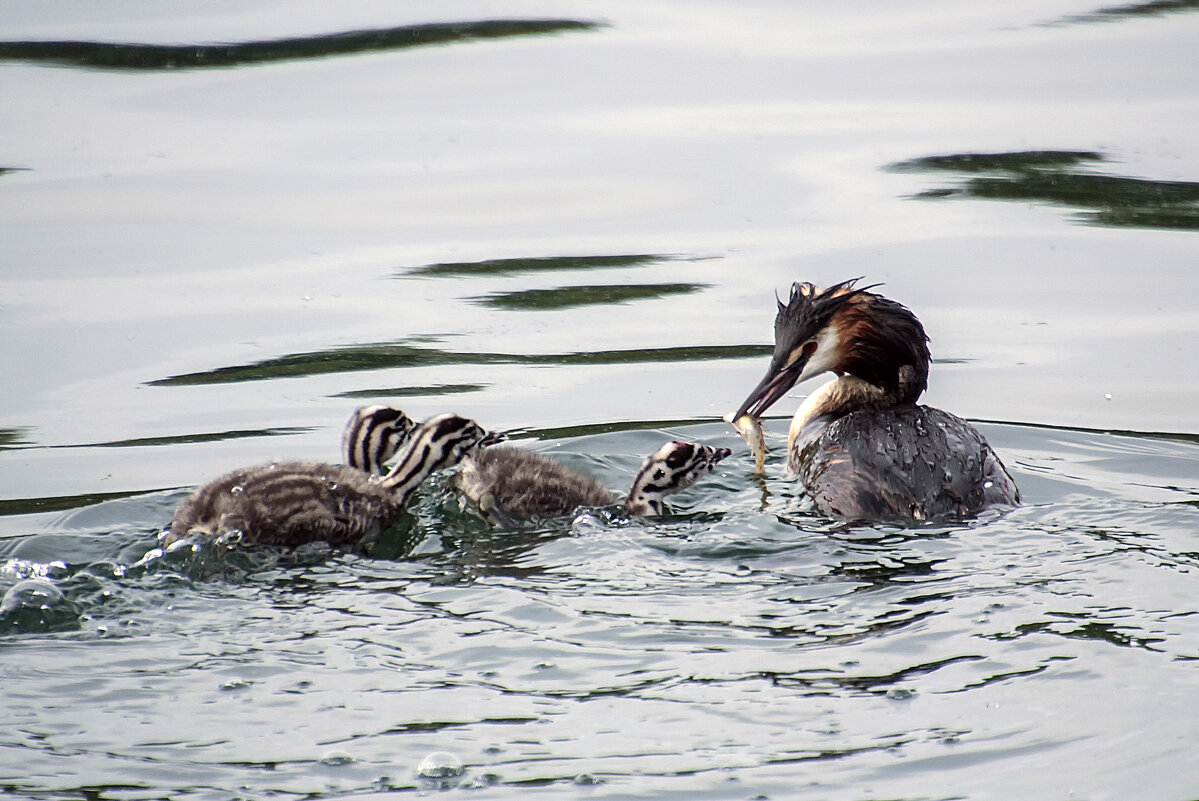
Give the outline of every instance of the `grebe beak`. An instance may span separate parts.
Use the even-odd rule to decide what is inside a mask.
[[[480,447],[485,447],[497,444],[506,441],[508,437],[506,432],[487,432],[479,443]]]
[[[756,418],[761,417],[769,407],[786,394],[797,382],[808,359],[802,356],[789,364],[778,358],[773,360],[765,376],[749,395],[733,417],[734,421],[747,413]]]

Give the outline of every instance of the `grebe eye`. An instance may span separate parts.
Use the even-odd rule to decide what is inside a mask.
[[[816,341],[812,340],[804,343],[802,347],[802,352],[804,356],[810,356],[816,351],[818,346]]]

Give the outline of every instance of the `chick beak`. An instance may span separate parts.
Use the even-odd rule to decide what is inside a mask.
[[[497,444],[505,441],[509,438],[505,432],[500,432],[488,431],[482,439],[479,444],[481,447],[485,447]]]

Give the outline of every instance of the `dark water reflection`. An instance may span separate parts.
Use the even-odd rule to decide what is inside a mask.
[[[5,428],[0,430],[0,450],[6,450],[24,446],[29,444],[28,433],[28,429],[22,428]]]
[[[473,299],[475,303],[497,309],[512,310],[557,310],[591,306],[616,304],[639,300],[654,299],[695,292],[705,288],[703,284],[673,283],[669,284],[599,285],[562,287],[550,289],[528,289],[497,293]]]
[[[1102,226],[1199,230],[1199,182],[1164,181],[1099,174],[1085,168],[1088,163],[1101,163],[1107,160],[1102,153],[1077,151],[1028,151],[1022,152],[953,155],[924,157],[892,164],[889,169],[900,172],[956,172],[969,176],[953,187],[926,190],[914,196],[925,199],[966,198],[1035,202],[1086,210],[1075,213],[1074,220],[1085,224]]]
[[[83,508],[111,500],[142,496],[149,490],[140,489],[128,491],[105,493],[92,493],[70,496],[58,496],[39,498],[21,498],[0,500],[0,516],[15,515],[26,515]]]
[[[183,386],[215,384],[350,372],[424,366],[503,364],[536,365],[601,365],[699,361],[761,357],[772,353],[772,345],[722,345],[669,347],[549,354],[490,353],[459,352],[402,343],[377,343],[283,356],[245,365],[223,367],[203,372],[174,376],[149,382],[153,386]]]
[[[156,446],[165,446],[211,442],[219,442],[239,439],[265,437],[289,436],[315,430],[308,427],[274,427],[259,429],[242,429],[218,432],[210,432],[139,438],[57,447],[77,447],[110,448]]]
[[[476,392],[485,389],[486,385],[480,384],[442,384],[427,386],[410,386],[386,388],[370,388],[337,393],[332,397],[371,399],[379,399],[413,397],[438,397],[448,395]]]
[[[1145,17],[1154,17],[1177,13],[1199,11],[1199,0],[1151,0],[1150,2],[1136,3],[1098,8],[1092,12],[1067,16],[1060,21],[1067,23],[1108,22]]]
[[[629,255],[550,256],[540,257],[491,259],[474,262],[444,263],[432,264],[397,272],[397,277],[438,277],[457,278],[471,276],[507,276],[548,272],[625,268],[645,266],[669,260],[674,257],[645,254]]]
[[[434,23],[283,39],[226,44],[165,45],[79,41],[0,41],[0,60],[37,62],[95,69],[126,70],[181,70],[205,68],[223,68],[367,53],[497,38],[593,30],[603,26],[593,22],[563,19],[521,20],[517,19]]]

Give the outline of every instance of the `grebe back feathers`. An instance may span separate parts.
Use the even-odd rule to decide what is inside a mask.
[[[555,517],[570,514],[580,507],[606,506],[623,501],[629,514],[646,516],[662,514],[664,497],[689,487],[702,476],[712,471],[717,463],[730,454],[730,450],[691,443],[670,442],[646,459],[634,480],[629,494],[622,498],[591,477],[570,468],[544,455],[509,447],[491,448],[478,452],[464,462],[456,478],[463,493],[477,504],[482,512],[503,525],[514,525],[520,517]]]
[[[470,420],[453,415],[439,415],[417,426],[390,473],[380,478],[358,468],[309,462],[273,464],[231,472],[197,489],[177,510],[163,544],[167,545],[195,531],[215,536],[231,530],[240,531],[246,542],[291,546],[322,540],[334,545],[348,545],[387,529],[398,520],[414,490],[433,472],[456,464],[474,450],[502,440],[504,435],[489,433]]]

